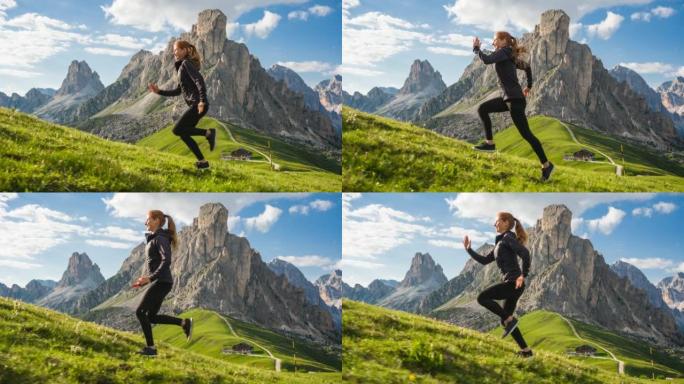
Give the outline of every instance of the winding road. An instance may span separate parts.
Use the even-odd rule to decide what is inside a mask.
[[[259,344],[253,341],[240,336],[235,332],[232,326],[228,320],[222,315],[218,314],[219,317],[226,323],[229,328],[231,332],[235,337],[240,339],[251,343],[265,351],[269,356],[269,358],[273,359],[275,363],[275,371],[280,373],[282,360],[274,356],[271,351]]]
[[[580,336],[577,332],[572,322],[563,316],[559,314],[562,319],[565,320],[572,330],[576,338],[591,344],[595,345],[605,351],[611,356],[611,360],[617,361],[618,365],[618,372],[620,375],[624,375],[624,361],[617,359],[614,353],[603,347],[594,342],[585,339]],[[602,357],[597,357],[591,356],[597,358],[604,358]]]
[[[608,159],[609,163],[616,167],[616,176],[623,176],[623,172],[624,170],[622,165],[615,163],[613,159],[605,153],[596,148],[586,144],[580,143],[576,138],[573,131],[571,129],[565,122],[558,120],[566,129],[570,135],[572,139],[576,144],[588,147],[594,150],[602,155],[607,159]],[[600,162],[594,161],[590,161],[593,162],[598,163]]]
[[[242,143],[238,142],[234,137],[230,129],[226,125],[226,124],[218,120],[215,120],[218,124],[222,126],[229,136],[231,140],[237,144],[241,145],[250,149],[258,153],[266,159],[265,161],[255,160],[249,160],[255,162],[264,162],[271,163],[274,169],[276,170],[280,169],[280,165],[272,161],[272,158],[261,151],[252,146]]]

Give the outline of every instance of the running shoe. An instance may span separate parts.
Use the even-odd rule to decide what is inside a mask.
[[[496,148],[495,145],[496,144],[491,144],[484,142],[480,144],[472,147],[474,150],[486,152],[494,152]]]
[[[554,169],[554,167],[553,163],[549,163],[549,166],[545,168],[542,168],[542,173],[541,180],[542,182],[547,181],[550,177]]]

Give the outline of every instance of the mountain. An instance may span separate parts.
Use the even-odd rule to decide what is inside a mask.
[[[341,135],[342,126],[341,113],[343,100],[342,79],[342,75],[334,75],[333,78],[324,80],[315,86],[314,91],[318,92],[319,101],[323,108],[327,111],[336,130]]]
[[[292,264],[280,259],[276,258],[267,263],[267,264],[271,271],[280,276],[285,276],[290,283],[295,286],[303,289],[307,300],[314,305],[318,305],[321,301],[318,288],[308,280],[298,268]]]
[[[336,269],[331,273],[322,275],[316,280],[314,284],[317,288],[321,299],[328,305],[340,309],[342,304],[341,302],[343,285],[342,278],[342,270]]]
[[[442,93],[446,88],[446,84],[443,82],[441,74],[433,68],[427,60],[422,61],[417,59],[411,65],[409,74],[402,87],[398,92],[391,100],[377,109],[374,113],[400,120],[410,120],[424,102]]]
[[[36,304],[63,312],[68,313],[76,312],[78,300],[85,294],[99,286],[105,280],[101,273],[98,265],[93,263],[86,253],[82,253],[74,252],[69,259],[67,268],[59,281],[49,294],[36,301]]]
[[[104,87],[97,72],[92,71],[88,64],[84,61],[73,60],[68,68],[67,74],[60,87],[51,98],[48,102],[32,112],[42,118],[47,120],[60,122],[62,114],[72,108],[80,105],[100,93]]]
[[[365,96],[358,92],[351,95],[344,93],[344,104],[356,109],[401,120],[408,120],[416,113],[418,108],[429,99],[442,93],[446,88],[440,73],[433,68],[429,61],[416,59],[411,65],[408,76],[400,89],[389,87],[374,87]]]
[[[381,299],[392,293],[399,284],[396,280],[388,283],[386,280],[375,279],[369,284],[367,288],[359,284],[355,284],[353,288],[345,283],[342,284],[342,291],[343,297],[352,300],[360,301],[372,304],[376,303]]]
[[[559,313],[583,322],[600,326],[618,332],[642,338],[664,345],[684,343],[684,335],[680,332],[670,311],[653,306],[645,292],[631,284],[629,280],[620,277],[606,264],[602,255],[594,249],[590,240],[578,237],[571,233],[572,212],[564,205],[551,205],[544,208],[543,214],[534,227],[528,229],[528,247],[531,257],[531,268],[526,290],[518,303],[518,311],[522,313],[543,309]],[[472,280],[459,292],[452,290],[457,294],[442,304],[435,300],[421,306],[424,312],[441,319],[482,329],[497,325],[498,319],[476,303],[476,296],[485,288],[501,280],[500,272],[494,263],[484,267],[470,258],[460,275],[453,279],[467,279],[461,275],[472,274]]]
[[[313,111],[318,111],[322,108],[318,93],[308,86],[300,76],[293,70],[287,67],[277,64],[273,64],[266,72],[277,81],[283,81],[289,89],[303,96],[305,105],[307,108]]]
[[[660,94],[651,88],[641,76],[636,72],[628,68],[618,65],[608,71],[614,78],[620,82],[626,82],[630,87],[633,90],[644,98],[653,112],[663,112],[665,109],[662,103]]]
[[[601,61],[593,55],[588,45],[569,40],[570,17],[561,10],[549,10],[542,13],[540,22],[531,33],[526,33],[517,41],[528,49],[534,82],[531,95],[527,100],[527,114],[551,116],[596,130],[600,132],[629,139],[638,143],[660,149],[667,149],[678,138],[672,120],[661,114],[652,112],[646,101],[626,83],[617,81],[604,67]],[[482,137],[482,127],[476,110],[482,101],[500,94],[493,64],[486,66],[477,56],[466,68],[458,81],[422,105],[412,120],[451,137],[474,140]],[[510,117],[506,114],[497,114],[495,120],[498,127],[510,125]],[[524,84],[524,73],[519,70],[520,81]]]
[[[180,311],[200,307],[212,310],[283,333],[324,342],[338,343],[341,336],[330,313],[326,310],[309,302],[303,290],[275,273],[263,262],[259,253],[251,247],[249,241],[245,238],[227,232],[228,211],[222,204],[210,203],[202,206],[192,225],[186,226],[178,233],[179,247],[175,250],[171,269],[174,280],[174,286],[163,308],[169,311]],[[144,244],[134,248],[117,273],[79,301],[78,307],[84,318],[122,328],[136,328],[131,313],[145,290],[130,288],[135,279],[145,273],[144,258]]]
[[[678,76],[673,80],[665,82],[657,88],[657,92],[660,94],[662,103],[669,112],[684,116],[684,77]]]
[[[15,284],[13,284],[10,288],[0,282],[0,297],[8,297],[30,303],[34,302],[50,293],[57,283],[52,280],[41,280],[33,279],[23,288]]]
[[[676,275],[664,278],[657,284],[657,288],[662,292],[662,298],[667,305],[671,308],[681,310],[679,311],[684,311],[684,273],[679,271]]]
[[[341,140],[326,114],[306,108],[304,98],[270,76],[244,44],[226,39],[226,16],[219,10],[211,9],[200,12],[196,23],[189,32],[183,33],[177,38],[188,40],[196,46],[202,58],[202,73],[205,79],[210,107],[207,115],[230,123],[312,147],[326,149],[340,149]],[[181,97],[166,98],[147,92],[148,83],[157,83],[161,89],[170,89],[176,86],[174,62],[172,51],[174,38],[159,55],[144,50],[135,54],[124,68],[118,79],[92,99],[72,110],[64,117],[63,122],[77,125],[82,129],[113,139],[131,142],[153,133],[171,122],[172,118],[187,108]]]
[[[440,265],[435,263],[431,256],[427,253],[424,254],[419,252],[413,257],[410,268],[401,283],[387,296],[378,301],[378,305],[389,308],[415,312],[420,303],[423,298],[434,291],[439,288],[448,281]]]
[[[54,89],[42,88],[31,88],[23,97],[15,93],[13,93],[10,97],[0,91],[0,107],[15,108],[23,112],[31,113],[36,109],[50,101],[56,91]]]

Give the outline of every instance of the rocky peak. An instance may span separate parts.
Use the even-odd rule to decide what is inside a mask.
[[[208,58],[213,57],[222,53],[226,37],[226,30],[227,18],[223,12],[217,9],[207,9],[199,13],[197,24],[193,25],[191,33],[202,43],[196,46],[203,58]]]
[[[104,89],[104,87],[97,72],[93,72],[89,66],[85,61],[81,61],[73,60],[69,66],[66,78],[63,81],[61,86],[57,91],[55,95],[60,96],[76,94],[90,86],[97,91]]]
[[[96,283],[104,281],[98,265],[93,263],[86,253],[82,253],[74,252],[69,259],[67,268],[57,286],[58,287],[68,287],[78,285],[84,282],[90,278]]]
[[[550,205],[544,208],[542,217],[538,222],[538,226],[543,233],[555,240],[559,248],[564,248],[571,236],[571,230],[572,212],[564,205]]]
[[[662,297],[665,303],[671,308],[675,308],[684,311],[684,273],[679,272],[673,276],[667,277],[662,280],[657,284],[657,288],[662,292]]]
[[[431,64],[426,60],[423,61],[416,59],[411,66],[409,75],[399,93],[400,94],[415,94],[430,89],[436,89],[440,91],[444,90],[446,87],[439,72],[434,70]]]
[[[194,226],[204,233],[208,240],[208,244],[213,247],[220,247],[224,245],[226,236],[228,232],[227,226],[228,214],[228,210],[220,203],[208,203],[201,206],[198,217],[194,221]]]
[[[424,254],[417,252],[412,260],[411,265],[400,285],[400,287],[410,287],[417,286],[430,281],[434,280],[439,283],[445,283],[447,280],[443,273],[442,267],[438,264],[436,264],[428,252]]]

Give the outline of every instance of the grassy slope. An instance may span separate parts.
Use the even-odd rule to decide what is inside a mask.
[[[617,358],[625,362],[625,374],[633,376],[639,376],[652,377],[652,372],[657,377],[684,377],[684,362],[670,356],[654,348],[653,355],[650,354],[651,350],[647,344],[634,341],[597,327],[570,319],[580,336],[590,342],[581,341],[575,337],[569,325],[556,313],[545,311],[535,311],[520,317],[520,328],[527,342],[532,348],[546,350],[562,354],[581,345],[589,344],[597,349],[597,356],[610,357],[607,353],[596,346],[598,345],[606,348],[615,354]],[[617,363],[611,360],[606,360],[582,357],[576,357],[586,363],[599,366],[607,369],[611,372],[617,371]],[[498,337],[502,334],[502,328],[498,327],[490,332]],[[651,370],[651,359],[654,359],[654,366]],[[510,342],[515,343],[511,338]]]
[[[326,171],[292,172],[274,172],[269,170],[267,165],[257,167],[239,162],[229,162],[215,163],[212,170],[201,172],[194,169],[194,161],[185,156],[181,156],[133,145],[110,141],[70,128],[52,124],[22,113],[0,108],[0,190],[23,191],[242,191],[339,191],[341,187],[340,176]]]
[[[591,147],[597,148],[608,155],[617,163],[622,165],[622,157],[619,146],[623,146],[625,154],[625,169],[626,175],[652,175],[656,176],[667,175],[684,176],[684,167],[644,148],[640,148],[594,131],[569,124],[578,141],[584,145],[579,145],[574,142],[564,126],[556,119],[545,116],[536,116],[529,119],[531,129],[543,144],[546,154],[552,162],[572,167],[614,173],[615,167],[607,164],[580,162],[575,161],[569,162],[563,160],[563,155],[571,153],[588,146],[591,151],[595,153],[597,161],[609,161]],[[538,159],[528,143],[522,139],[513,125],[495,135],[495,141],[500,151],[533,160]]]
[[[199,128],[217,128],[217,144],[214,152],[210,151],[207,140],[200,137],[195,138],[208,160],[219,161],[222,153],[229,153],[234,150],[243,147],[253,152],[253,160],[266,161],[265,157],[261,156],[254,148],[268,155],[268,141],[271,141],[271,154],[274,162],[281,166],[281,171],[295,171],[300,172],[319,171],[328,171],[339,175],[341,171],[340,165],[329,159],[278,139],[269,137],[262,134],[226,123],[224,123],[231,131],[237,143],[232,140],[224,128],[214,118],[205,118],[200,121]],[[137,144],[160,150],[194,158],[194,156],[184,143],[172,133],[172,126],[168,126],[156,133],[140,140]],[[248,165],[262,169],[268,169],[268,164],[252,162]]]
[[[451,325],[432,319],[352,301],[343,300],[343,358],[344,362],[343,375],[345,382],[356,383],[523,383],[638,383],[647,382],[640,379],[617,375],[610,372],[552,352],[537,350],[534,358],[522,360],[513,354],[517,348],[495,336]]]
[[[274,362],[263,349],[257,347],[254,342],[270,350],[276,358],[280,358],[282,362],[281,370],[294,371],[294,363],[291,339],[262,328],[224,316],[231,324],[237,335],[248,340],[247,343],[254,347],[254,353],[260,357],[252,356],[221,354],[223,347],[229,348],[240,342],[245,342],[242,338],[234,337],[229,328],[217,313],[208,310],[194,309],[179,315],[184,318],[192,317],[194,321],[193,339],[189,344],[179,327],[167,325],[159,325],[154,328],[155,337],[172,345],[223,360],[233,362],[270,369],[274,369]],[[338,358],[312,345],[296,340],[295,345],[297,364],[297,371],[332,371],[341,369],[341,362]]]
[[[431,131],[401,122],[364,113],[345,107],[343,111],[344,130],[343,135],[343,191],[485,191],[489,192],[542,191],[570,192],[581,191],[684,191],[684,178],[673,176],[655,176],[619,177],[610,172],[597,172],[582,170],[559,164],[551,180],[545,184],[538,181],[540,174],[538,161],[502,154],[477,153],[471,149],[471,144],[437,134]]]
[[[0,298],[0,382],[17,384],[45,382],[56,383],[221,383],[341,383],[340,374],[306,374],[282,372],[276,373],[272,371],[234,364],[176,348],[166,343],[159,343],[160,355],[152,360],[135,354],[144,344],[142,337],[76,319],[60,313],[17,301]]]

